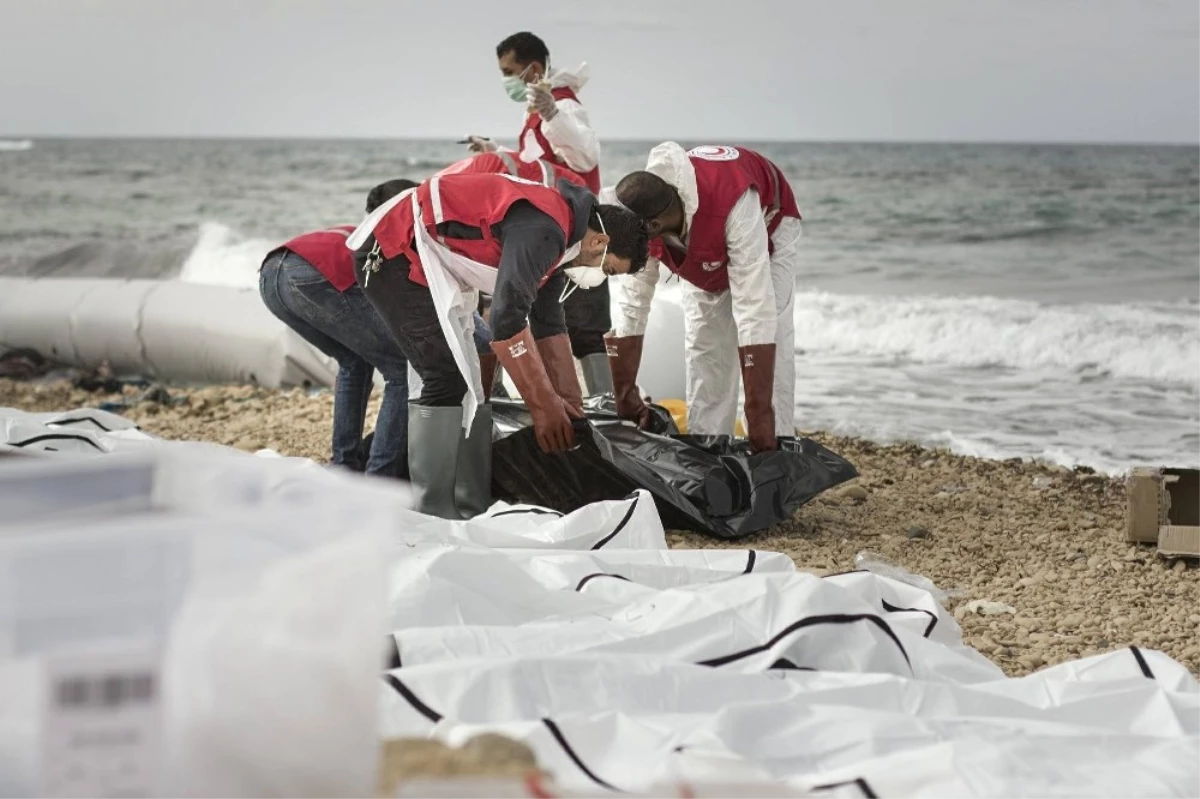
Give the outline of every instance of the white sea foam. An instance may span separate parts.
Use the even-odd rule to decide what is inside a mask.
[[[266,255],[281,242],[242,237],[229,227],[219,222],[205,222],[200,227],[197,241],[184,263],[178,276],[179,280],[191,283],[237,287],[252,287],[257,286],[259,268]]]
[[[849,356],[889,357],[919,363],[936,363],[962,367],[1000,367],[1113,376],[1200,388],[1200,307],[1190,303],[1054,305],[990,297],[886,296],[853,296],[814,292],[798,293],[795,308],[797,348],[816,353]]]

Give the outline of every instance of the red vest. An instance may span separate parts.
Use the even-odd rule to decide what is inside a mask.
[[[552,164],[573,172],[565,162],[554,153],[550,144],[542,132],[542,118],[535,110],[528,115],[524,126],[518,138],[519,147],[523,148],[527,132],[533,131],[536,140],[544,153],[542,158]],[[584,183],[594,195],[600,192],[601,186],[598,166],[586,172],[574,173],[583,178]],[[567,99],[578,102],[577,95],[569,88],[565,87],[553,88],[551,92],[556,101]]]
[[[316,268],[339,292],[344,292],[355,284],[353,253],[346,247],[347,237],[355,229],[353,225],[336,227],[303,235],[292,239],[282,246],[299,256]]]
[[[436,174],[440,176],[455,174],[476,173],[507,174],[547,186],[553,187],[558,179],[565,179],[579,186],[587,187],[583,177],[570,170],[540,159],[533,162],[523,162],[515,152],[503,151],[487,152],[463,159],[448,166]]]
[[[492,235],[492,226],[502,221],[512,205],[523,200],[550,216],[564,231],[564,240],[569,240],[574,224],[574,215],[570,206],[556,189],[499,175],[466,173],[432,177],[416,189],[423,216],[422,222],[431,236],[452,251],[485,265],[499,267],[503,244]],[[373,230],[384,258],[392,258],[402,253],[411,261],[410,280],[427,287],[424,268],[414,245],[414,223],[411,200],[406,198],[388,212]],[[435,227],[442,222],[456,222],[481,230],[483,239],[457,239],[439,235]],[[433,202],[433,186],[437,182],[437,203]],[[549,264],[546,271],[547,276],[557,264]]]
[[[768,159],[750,149],[722,146],[696,147],[687,153],[697,178],[698,207],[689,227],[686,254],[667,246],[660,237],[650,242],[650,255],[658,259],[681,278],[708,292],[719,293],[729,288],[727,244],[725,234],[726,221],[734,205],[749,188],[756,189],[767,223],[768,235],[774,233],[783,217],[801,218],[791,188],[779,169]],[[769,241],[769,251],[773,252],[773,244]]]

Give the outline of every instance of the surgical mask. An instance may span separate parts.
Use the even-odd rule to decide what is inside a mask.
[[[528,86],[520,76],[504,76],[502,80],[505,90],[510,99],[516,102],[522,102],[526,101],[528,93]]]
[[[502,83],[507,94],[514,102],[523,102],[527,100],[528,90],[528,86],[524,79],[529,70],[533,65],[531,62],[519,75],[502,76]]]

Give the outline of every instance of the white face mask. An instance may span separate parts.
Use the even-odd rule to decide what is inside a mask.
[[[603,268],[607,253],[607,244],[606,242],[598,264],[594,266],[578,266],[564,267],[562,271],[566,274],[569,280],[560,297],[560,303],[564,302],[577,288],[590,289],[600,286],[608,277]],[[602,220],[597,216],[602,232],[606,234]]]
[[[581,288],[588,290],[602,285],[608,277],[602,268],[593,266],[576,266],[562,268],[569,280],[560,297],[560,302],[564,302],[576,289]]]

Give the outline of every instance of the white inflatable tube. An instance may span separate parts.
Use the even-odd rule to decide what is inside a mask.
[[[333,385],[337,365],[275,318],[263,304],[256,290],[151,280],[0,278],[0,351],[27,347],[66,365],[92,369],[107,360],[116,373],[136,373],[162,380],[211,383],[228,382],[253,383],[266,387]]]

